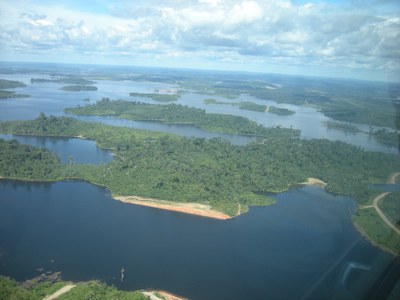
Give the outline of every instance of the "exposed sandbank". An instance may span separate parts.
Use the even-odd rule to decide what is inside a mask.
[[[113,198],[119,201],[126,203],[139,205],[161,209],[189,214],[216,219],[224,220],[232,218],[232,217],[221,212],[212,209],[207,205],[196,203],[184,203],[168,201],[151,198],[147,198],[136,196],[113,196]]]
[[[306,178],[308,179],[304,182],[300,184],[311,185],[319,186],[323,188],[328,184],[323,181],[319,179],[310,177],[311,178]]]
[[[187,300],[187,298],[183,298],[183,297],[172,294],[172,293],[160,290],[152,290],[148,291],[142,291],[142,295],[143,293],[145,296],[149,297],[150,300]]]

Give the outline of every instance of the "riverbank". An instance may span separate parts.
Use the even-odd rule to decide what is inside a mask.
[[[373,198],[370,205],[359,206],[358,210],[352,219],[355,227],[364,238],[365,238],[375,246],[396,256],[400,256],[400,230],[395,225],[390,222],[378,205],[379,201],[384,201],[384,197],[391,193],[389,192],[383,192]],[[396,184],[396,177],[400,175],[400,171],[389,176],[387,184]]]
[[[187,300],[187,298],[183,298],[183,297],[172,294],[172,293],[160,290],[150,290],[148,291],[142,291],[142,294],[148,297],[149,297],[150,300]]]
[[[147,198],[136,196],[113,196],[114,199],[120,201],[124,203],[132,204],[144,206],[166,210],[189,214],[210,218],[216,219],[223,220],[231,219],[232,217],[221,212],[212,209],[207,205],[196,203],[183,203],[161,200],[153,198]]]
[[[327,184],[327,183],[319,179],[310,177],[304,182],[303,182],[299,184],[306,185],[311,185],[318,186],[322,188],[324,188]]]

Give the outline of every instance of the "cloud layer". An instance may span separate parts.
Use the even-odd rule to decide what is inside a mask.
[[[173,65],[187,67],[196,67],[200,66],[244,70],[289,72],[293,70],[321,73],[327,75],[345,71],[351,75],[376,73],[382,76],[396,76],[400,71],[400,5],[391,0],[308,2],[302,1],[194,0],[122,1],[105,1],[97,0],[85,5],[78,1],[53,2],[33,1],[17,1],[0,4],[0,50],[6,58],[40,57],[53,59],[113,63],[150,64]]]

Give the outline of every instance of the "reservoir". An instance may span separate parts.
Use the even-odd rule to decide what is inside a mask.
[[[45,148],[49,150],[60,157],[62,163],[71,163],[70,162],[77,164],[101,164],[110,162],[113,158],[113,155],[109,151],[102,149],[97,146],[95,141],[87,140],[76,138],[53,137],[31,136],[26,136],[7,134],[0,134],[0,138],[7,140],[17,139],[20,143],[41,148]]]
[[[348,292],[356,299],[370,287],[363,285],[361,290],[357,290],[357,283],[363,282],[365,276],[374,278],[393,261],[393,256],[380,250],[364,240],[354,227],[350,218],[357,205],[349,197],[328,195],[321,188],[310,186],[295,189],[273,196],[278,202],[270,207],[253,208],[246,214],[230,220],[222,221],[127,204],[113,200],[107,190],[84,182],[69,181],[38,184],[0,180],[0,273],[21,281],[48,271],[61,271],[63,279],[76,281],[98,279],[126,290],[153,288],[166,290],[193,299],[325,299]],[[363,265],[368,271],[347,271],[357,265]],[[120,281],[120,268],[125,268],[125,281]]]
[[[272,99],[260,99],[247,95],[242,95],[235,99],[228,99],[221,96],[211,96],[207,94],[190,92],[188,91],[175,103],[203,109],[210,113],[221,113],[242,116],[268,127],[274,126],[291,127],[301,130],[301,137],[306,138],[325,138],[331,140],[338,140],[358,146],[370,151],[374,151],[390,153],[398,153],[398,148],[393,145],[387,145],[377,142],[367,134],[359,132],[358,133],[344,132],[339,130],[326,128],[325,122],[331,120],[314,108],[278,103]],[[26,83],[26,87],[13,89],[17,92],[30,95],[30,98],[8,99],[1,99],[0,104],[0,121],[13,120],[24,120],[37,118],[41,111],[47,115],[65,115],[64,108],[93,103],[104,97],[112,99],[121,99],[134,101],[138,100],[154,104],[160,104],[148,98],[136,98],[128,96],[130,92],[151,93],[155,90],[173,90],[180,89],[179,85],[168,84],[160,82],[144,82],[128,80],[95,80],[96,91],[67,92],[60,89],[66,84],[54,82],[30,83],[30,78],[48,78],[47,74],[38,73],[16,74],[1,74],[1,78],[20,81]],[[190,137],[210,138],[217,137],[225,138],[236,144],[240,145],[251,140],[247,137],[234,136],[208,132],[195,127],[170,125],[161,123],[132,121],[123,123],[116,118],[96,118],[96,121],[112,125],[162,131]],[[235,106],[212,104],[204,104],[203,100],[211,97],[221,102],[233,102],[248,101],[264,105],[271,105],[296,111],[294,115],[285,116],[275,115],[270,113],[245,110]],[[118,68],[111,71],[118,75]],[[58,66],[57,71],[62,70],[63,66]],[[84,102],[85,97],[90,102]]]

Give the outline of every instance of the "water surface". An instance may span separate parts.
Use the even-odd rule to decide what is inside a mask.
[[[392,256],[381,251],[364,240],[352,225],[351,215],[356,208],[356,203],[347,197],[329,195],[317,187],[305,187],[277,195],[277,204],[269,207],[253,208],[250,212],[232,220],[222,221],[126,204],[113,200],[106,190],[84,182],[61,182],[49,184],[35,184],[2,180],[0,184],[0,265],[1,273],[20,280],[34,277],[44,271],[61,271],[64,279],[76,281],[80,280],[99,279],[123,289],[157,288],[167,290],[194,299],[318,299],[328,299],[345,288],[341,283],[344,271],[353,262],[371,267],[371,272],[353,272],[352,277],[355,282],[366,275],[374,277],[393,260]],[[126,269],[124,282],[120,282],[120,267]],[[360,296],[347,281],[345,289]],[[362,286],[364,293],[369,286]],[[380,261],[378,266],[373,262]]]
[[[385,145],[378,142],[365,133],[350,133],[326,127],[325,122],[331,120],[314,108],[277,103],[272,99],[260,99],[247,95],[241,95],[236,99],[229,99],[219,96],[190,92],[186,92],[177,103],[204,109],[210,113],[221,113],[242,116],[266,126],[280,126],[290,128],[300,129],[303,138],[325,138],[331,140],[340,140],[363,148],[370,151],[376,151],[390,153],[398,153],[397,146]],[[30,78],[49,78],[47,74],[35,73],[29,74],[2,74],[1,78],[12,80],[19,80],[28,85],[23,88],[13,89],[19,93],[29,94],[30,98],[4,99],[0,100],[0,121],[11,120],[27,120],[36,118],[41,111],[48,115],[65,115],[64,111],[65,107],[74,107],[78,105],[86,105],[104,97],[134,101],[139,99],[129,96],[129,92],[151,93],[155,90],[170,90],[179,89],[178,85],[167,84],[158,82],[141,82],[126,80],[96,80],[94,85],[98,87],[98,91],[67,92],[59,89],[66,84],[50,82],[30,84]],[[151,122],[130,122],[129,127],[144,128],[188,136],[203,137],[223,137],[234,143],[240,144],[247,141],[241,138],[215,133],[210,133],[197,128],[191,129],[184,127]],[[296,112],[293,116],[280,116],[265,112],[258,112],[241,109],[235,106],[212,104],[204,104],[203,99],[212,98],[224,102],[230,102],[251,101],[259,104],[270,105],[290,109]],[[111,122],[109,118],[97,118],[96,121],[117,126],[120,126],[120,121]],[[138,100],[149,103],[159,104],[149,98],[141,98]],[[83,102],[86,97],[91,102]]]
[[[72,162],[78,164],[98,164],[110,162],[113,158],[112,152],[99,148],[94,141],[75,138],[53,137],[31,136],[27,136],[7,134],[0,134],[0,138],[7,140],[17,139],[20,143],[41,148],[45,148],[49,150],[60,157],[62,163],[67,163]]]

